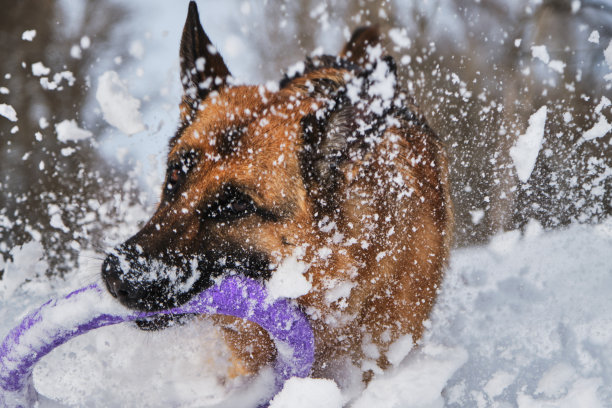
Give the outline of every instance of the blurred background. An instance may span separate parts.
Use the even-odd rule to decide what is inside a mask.
[[[248,83],[278,81],[285,69],[312,53],[336,53],[356,26],[379,24],[387,51],[398,60],[401,82],[414,96],[430,124],[448,146],[456,220],[455,246],[481,245],[499,232],[540,226],[546,229],[562,228],[571,223],[596,223],[612,215],[612,107],[612,0],[481,1],[477,0],[231,1],[223,2],[198,0],[203,25],[238,80]],[[100,253],[124,238],[118,225],[128,225],[133,232],[153,212],[164,171],[166,144],[177,126],[180,95],[178,47],[188,1],[147,1],[0,0],[0,114],[0,193],[0,277],[11,260],[11,250],[33,240],[42,244],[48,274],[60,275],[78,265],[79,253],[85,248]],[[146,131],[129,136],[104,121],[96,95],[100,74],[115,70],[131,94],[140,101]],[[544,138],[534,169],[526,181],[518,178],[510,151],[529,126],[529,118],[544,105],[547,110]],[[69,119],[92,136],[78,141],[61,141],[55,125]]]

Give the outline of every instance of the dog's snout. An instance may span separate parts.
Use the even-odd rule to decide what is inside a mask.
[[[141,247],[137,245],[128,245],[124,244],[116,248],[112,253],[108,254],[101,267],[101,275],[109,293],[125,306],[132,309],[147,311],[159,310],[175,306],[180,301],[184,301],[186,294],[173,292],[173,281],[164,272],[171,267],[158,258],[151,260],[146,258]]]
[[[130,294],[128,284],[121,279],[122,273],[120,262],[117,256],[111,254],[107,256],[102,265],[102,277],[109,292],[121,302],[125,304],[130,298]]]

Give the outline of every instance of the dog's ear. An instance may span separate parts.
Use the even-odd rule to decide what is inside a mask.
[[[195,109],[200,101],[204,100],[212,90],[216,90],[224,86],[231,75],[223,59],[211,42],[200,22],[198,10],[195,1],[191,1],[189,7],[180,45],[181,79],[184,90],[183,101],[187,108]]]
[[[378,26],[364,26],[356,29],[349,40],[345,45],[340,53],[340,57],[344,58],[349,61],[359,66],[364,66],[368,61],[368,54],[367,50],[368,46],[374,47],[381,42],[381,36]]]
[[[355,136],[357,132],[355,122],[356,110],[351,106],[345,106],[336,110],[324,108],[317,112],[306,116],[301,119],[303,143],[299,156],[302,175],[307,189],[314,200],[318,210],[326,212],[335,208],[338,197],[336,193],[343,180],[343,176],[340,170],[343,162],[348,158],[350,146],[358,140]]]

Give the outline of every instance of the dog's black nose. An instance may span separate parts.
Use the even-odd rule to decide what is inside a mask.
[[[121,279],[123,272],[121,269],[120,261],[118,257],[112,254],[107,256],[102,265],[102,277],[109,292],[122,303],[125,304],[129,302],[130,298],[128,284]]]

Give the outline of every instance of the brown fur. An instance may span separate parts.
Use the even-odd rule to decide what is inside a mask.
[[[171,142],[168,158],[170,168],[190,153],[198,157],[197,164],[187,171],[179,197],[164,199],[150,221],[127,245],[138,245],[144,257],[170,248],[185,257],[213,247],[219,253],[238,246],[247,252],[267,255],[270,269],[256,278],[263,279],[299,247],[305,249],[303,261],[311,265],[305,274],[313,289],[297,300],[309,317],[315,333],[316,356],[312,376],[331,376],[330,369],[335,363],[346,359],[363,369],[366,381],[373,371],[389,366],[386,354],[389,346],[402,335],[411,334],[414,341],[419,339],[438,292],[449,253],[452,220],[446,157],[440,141],[410,104],[409,99],[398,90],[394,104],[379,116],[345,99],[330,109],[326,103],[337,97],[358,74],[366,78],[377,62],[369,62],[361,44],[373,44],[372,30],[364,30],[368,37],[361,40],[357,34],[345,48],[365,65],[360,68],[345,59],[310,61],[303,74],[283,80],[281,89],[275,92],[256,86],[229,86],[225,77],[183,99],[181,110],[182,127]],[[224,329],[235,363],[234,375],[252,373],[274,359],[274,348],[265,332],[255,324],[219,316],[216,320]],[[271,210],[269,218],[255,213],[226,221],[202,220],[202,210],[215,201],[228,185],[237,186],[253,200],[256,207]],[[334,287],[347,282],[353,285],[348,296],[330,300]],[[340,124],[336,133],[358,135],[352,142],[330,140],[334,121]],[[364,133],[356,131],[356,119],[380,124]],[[218,68],[201,73],[191,70],[202,81]],[[184,32],[195,31],[188,20]],[[183,76],[187,94],[190,79]]]

